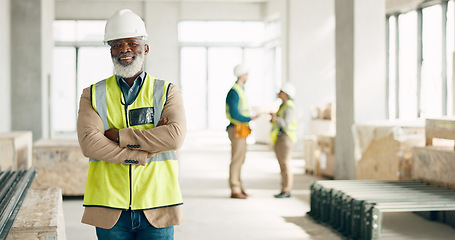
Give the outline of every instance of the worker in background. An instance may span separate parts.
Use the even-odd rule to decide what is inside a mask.
[[[274,150],[281,170],[281,193],[274,195],[277,198],[287,198],[291,197],[291,191],[293,183],[293,175],[290,163],[292,156],[292,149],[297,139],[296,132],[297,126],[297,122],[294,103],[293,99],[295,95],[295,89],[291,83],[284,83],[278,95],[278,97],[283,101],[276,113],[271,113],[272,130],[271,133],[271,141],[274,146]]]
[[[228,136],[231,142],[231,162],[229,172],[229,182],[231,190],[231,198],[246,199],[248,195],[243,187],[241,179],[241,168],[245,160],[247,148],[246,139],[251,132],[249,125],[250,121],[258,117],[256,116],[250,116],[248,102],[244,90],[244,86],[248,79],[248,70],[247,66],[243,64],[240,64],[234,67],[234,74],[237,78],[236,82],[227,94],[226,101],[226,116],[230,122],[227,128]]]
[[[166,81],[155,79],[143,70],[145,56],[150,50],[146,42],[147,36],[145,25],[141,18],[127,8],[116,12],[106,22],[104,41],[109,45],[114,68],[116,74],[83,90],[81,97],[77,126],[79,143],[83,154],[90,159],[84,198],[84,211],[82,222],[96,227],[96,233],[99,240],[166,239],[174,239],[174,225],[182,223],[182,197],[178,180],[178,163],[175,150],[183,144],[186,131],[186,122],[181,94],[178,87]]]

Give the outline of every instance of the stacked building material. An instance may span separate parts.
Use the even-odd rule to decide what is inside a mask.
[[[423,121],[381,121],[379,122],[360,123],[353,126],[353,133],[355,145],[356,161],[356,179],[361,180],[387,180],[391,181],[402,180],[408,180],[412,179],[413,164],[412,163],[412,148],[416,146],[425,146],[425,130]]]
[[[33,161],[39,173],[33,185],[33,188],[41,189],[52,188],[61,188],[63,196],[82,196],[84,193],[89,161],[82,153],[78,141],[76,140],[41,139],[33,144]]]

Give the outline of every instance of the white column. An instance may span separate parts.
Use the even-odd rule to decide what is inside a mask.
[[[54,17],[54,0],[38,0],[34,1],[24,0],[11,1],[11,27],[11,40],[11,112],[12,116],[11,121],[12,130],[32,130],[34,140],[48,136],[48,115],[49,111],[48,102],[48,83],[51,77],[52,61],[52,24]]]
[[[336,34],[335,33],[336,71],[336,124],[335,157],[336,164],[335,173],[335,179],[355,179],[355,164],[352,125],[357,122],[384,120],[386,116],[385,60],[386,53],[385,46],[385,0],[335,0]]]
[[[9,34],[11,29],[10,24],[10,1],[0,1],[0,32],[3,32],[0,35],[0,46],[3,46],[3,56],[0,60],[0,72],[2,73],[2,77],[0,77],[0,102],[2,103],[0,109],[0,132],[6,132],[11,130],[11,95],[10,91],[11,73],[10,67],[11,57],[11,43],[10,39],[11,35]]]

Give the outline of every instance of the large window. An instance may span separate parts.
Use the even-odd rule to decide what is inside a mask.
[[[445,94],[443,91],[443,77],[442,70],[443,72],[442,45],[442,14],[441,5],[435,5],[435,6],[424,8],[422,12],[423,25],[422,28],[422,53],[423,57],[422,66],[422,86],[421,90],[422,98],[421,105],[422,115],[428,117],[443,116],[443,100],[445,103],[448,99],[443,99]]]
[[[453,76],[454,26],[454,8],[453,1],[444,1],[441,3],[429,6],[405,13],[392,15],[387,18],[388,24],[388,84],[389,88],[388,99],[389,119],[409,119],[433,117],[439,117],[453,114]]]
[[[416,12],[410,12],[405,14],[400,15],[398,23],[400,31],[399,36],[400,36],[399,47],[399,63],[398,67],[400,71],[398,75],[399,80],[398,85],[399,94],[398,99],[399,107],[399,117],[402,119],[414,119],[417,115],[417,59],[417,16]]]
[[[454,108],[454,93],[455,91],[453,83],[453,70],[455,66],[453,61],[455,48],[455,41],[454,37],[455,31],[455,6],[453,1],[449,1],[447,8],[447,12],[446,17],[447,15],[446,26],[446,52],[447,80],[447,115],[455,115]]]
[[[397,64],[397,56],[398,58],[397,49],[397,18],[394,16],[390,16],[388,19],[388,23],[387,27],[388,31],[388,68],[387,79],[388,79],[387,83],[388,89],[388,115],[390,119],[397,119],[399,114],[397,96],[398,91],[397,84],[397,75],[398,71]]]
[[[105,21],[71,21],[62,20],[54,22],[54,39],[55,43],[53,61],[53,76],[51,84],[51,116],[50,120],[51,138],[76,137],[76,123],[79,100],[82,90],[92,84],[109,76],[113,73],[113,69],[109,53],[109,47],[103,45],[103,36]]]
[[[258,106],[274,100],[276,96],[274,78],[266,78],[264,74],[266,63],[266,52],[262,46],[264,39],[264,23],[260,22],[216,21],[192,21],[179,23],[179,40],[181,44],[181,80],[183,97],[190,129],[223,129],[229,124],[225,116],[225,102],[226,94],[235,82],[236,78],[233,74],[233,68],[240,63],[245,63],[250,67],[249,79],[245,87],[250,106]]]

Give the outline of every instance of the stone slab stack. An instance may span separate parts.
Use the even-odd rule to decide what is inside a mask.
[[[30,168],[32,164],[32,131],[16,131],[14,132],[10,132],[0,133],[0,151],[1,155],[0,162],[0,170],[10,170],[14,171],[19,170],[25,170]]]
[[[30,189],[15,220],[7,239],[8,240],[23,240],[27,239],[46,240],[64,240],[66,239],[61,190],[54,188],[47,189]]]
[[[77,140],[63,140],[41,139],[33,144],[33,160],[36,165],[38,172],[37,176],[32,187],[40,189],[45,188],[61,188],[63,196],[81,196],[84,194],[89,160],[82,153]]]

